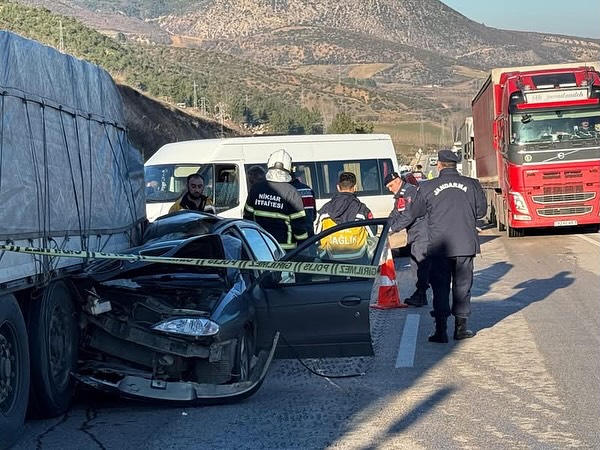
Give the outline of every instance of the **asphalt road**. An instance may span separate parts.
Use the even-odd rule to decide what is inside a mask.
[[[481,256],[477,257],[470,326],[479,332],[475,338],[457,343],[431,344],[426,341],[433,324],[427,307],[372,312],[371,318],[376,357],[335,360],[309,360],[304,362],[324,375],[365,374],[350,378],[323,377],[310,374],[298,361],[275,361],[260,392],[240,404],[194,408],[170,407],[112,399],[80,391],[75,405],[65,416],[49,420],[30,420],[16,449],[351,449],[362,450],[391,449],[600,449],[600,389],[599,316],[600,235],[569,231],[559,234],[537,234],[509,240],[493,229],[483,229]],[[406,258],[398,258],[397,263],[401,296],[412,293],[412,282]]]

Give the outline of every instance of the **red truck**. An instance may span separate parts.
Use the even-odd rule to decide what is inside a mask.
[[[488,202],[488,220],[511,237],[523,236],[527,228],[543,228],[588,225],[600,229],[600,74],[600,62],[574,63],[493,69],[488,78],[472,102],[474,139],[471,154],[477,177],[486,191]]]

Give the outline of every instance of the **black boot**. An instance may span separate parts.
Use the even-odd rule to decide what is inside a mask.
[[[427,300],[426,291],[425,291],[421,289],[417,289],[412,295],[404,300],[405,304],[417,307],[421,307],[422,306],[427,305]]]
[[[476,333],[472,331],[467,329],[467,319],[463,318],[455,317],[455,323],[454,340],[460,340],[474,337]]]
[[[428,342],[443,343],[448,343],[447,328],[447,318],[435,317],[435,332],[428,337]]]

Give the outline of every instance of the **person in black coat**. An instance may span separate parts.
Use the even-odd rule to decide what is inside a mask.
[[[463,176],[457,170],[458,156],[450,150],[440,150],[438,154],[437,166],[439,173],[438,177],[421,184],[411,206],[394,225],[394,231],[404,229],[419,217],[426,217],[428,234],[428,257],[430,264],[429,280],[433,293],[433,309],[431,313],[435,320],[435,332],[429,336],[429,342],[448,343],[447,330],[447,318],[451,315],[455,316],[454,340],[459,340],[472,337],[476,334],[467,328],[467,320],[471,312],[471,289],[473,281],[473,258],[480,250],[476,220],[485,216],[487,209],[486,196],[478,180]],[[450,292],[452,292],[452,306],[450,306]]]
[[[425,218],[419,217],[405,227],[407,231],[407,243],[410,247],[410,258],[412,275],[415,280],[416,289],[413,294],[404,300],[405,304],[417,307],[427,305],[427,290],[429,286],[429,262],[427,258],[427,224]],[[399,175],[395,171],[387,175],[384,180],[384,186],[394,194],[395,203],[390,215],[391,232],[401,231],[395,226],[410,207],[419,187],[417,181],[410,172]]]

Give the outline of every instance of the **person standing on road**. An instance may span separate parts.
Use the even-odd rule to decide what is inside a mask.
[[[301,195],[306,215],[307,227],[308,236],[314,235],[314,225],[316,213],[316,205],[315,194],[312,188],[300,180],[298,171],[294,167],[292,174],[292,179],[291,183],[298,191]]]
[[[427,305],[427,290],[429,286],[429,262],[427,258],[427,225],[424,217],[420,217],[404,227],[407,231],[407,243],[410,247],[410,258],[412,275],[416,282],[416,289],[411,296],[405,299],[403,303],[417,307]],[[418,189],[418,183],[410,172],[399,176],[395,171],[385,177],[384,186],[394,194],[395,204],[390,214],[391,232],[397,232],[401,229],[395,225],[411,206]]]
[[[467,320],[471,312],[471,289],[473,281],[473,258],[480,250],[476,220],[485,216],[488,209],[485,194],[478,180],[461,175],[456,168],[458,156],[450,150],[440,150],[438,154],[438,177],[421,185],[409,209],[395,224],[395,229],[403,229],[419,217],[425,217],[428,231],[428,256],[430,263],[430,275],[429,279],[433,293],[433,309],[430,313],[435,320],[435,332],[428,337],[429,342],[448,343],[447,320],[450,315],[455,315],[454,340],[460,340],[473,337],[475,333],[467,328]],[[452,306],[450,306],[450,292],[452,292]]]
[[[369,208],[357,198],[355,193],[357,181],[355,174],[351,172],[341,172],[338,179],[337,188],[338,192],[319,210],[317,218],[317,234],[324,230],[343,223],[362,220],[372,219],[373,215]],[[366,254],[368,237],[375,233],[367,227],[358,227],[339,231],[321,240],[322,251],[334,259],[354,259],[361,258]]]
[[[291,184],[292,158],[285,150],[277,150],[268,157],[266,179],[255,183],[250,190],[244,208],[243,218],[254,221],[260,225],[276,239],[284,250],[288,251],[296,247],[301,242],[308,238],[306,215],[300,193]]]
[[[423,168],[421,164],[417,164],[413,173],[413,174],[415,178],[418,182],[423,181],[425,178],[425,176],[423,172]]]
[[[202,211],[208,209],[212,210],[212,200],[203,194],[205,183],[203,176],[197,173],[187,176],[187,190],[180,199],[173,204],[169,210],[170,213],[185,209],[189,210]]]

